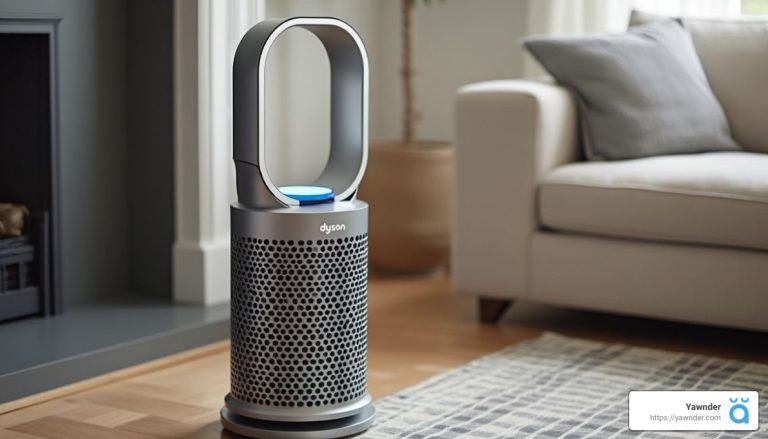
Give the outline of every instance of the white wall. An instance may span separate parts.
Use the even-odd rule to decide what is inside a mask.
[[[447,0],[431,2],[427,7],[420,1],[414,13],[414,43],[417,109],[422,117],[417,127],[418,139],[453,140],[453,101],[456,89],[464,84],[483,80],[518,77],[522,71],[522,55],[518,40],[526,33],[527,4],[525,0]],[[305,31],[295,30],[281,38],[274,49],[274,58],[269,61],[267,101],[270,112],[267,123],[271,175],[281,184],[292,182],[309,182],[320,174],[327,158],[329,144],[328,119],[329,101],[327,59],[319,43]],[[368,50],[371,70],[370,136],[372,140],[398,138],[401,130],[401,79],[400,0],[268,0],[266,13],[268,17],[305,16],[334,16],[349,22],[362,35]]]
[[[418,1],[414,16],[414,38],[416,105],[421,117],[416,130],[418,139],[453,140],[453,102],[456,89],[462,85],[483,80],[519,77],[522,71],[522,52],[518,41],[526,32],[526,2],[522,0],[447,0],[430,2],[429,7]],[[375,83],[378,100],[373,104],[376,108],[376,120],[372,122],[371,139],[399,137],[401,128],[400,55],[400,1],[382,1],[380,19],[387,22],[386,31],[376,36],[381,47],[380,57],[375,64],[379,80]]]

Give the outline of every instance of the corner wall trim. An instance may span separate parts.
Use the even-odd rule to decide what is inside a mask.
[[[174,63],[175,187],[176,237],[173,250],[173,279],[174,301],[210,304],[229,300],[229,204],[235,199],[234,168],[232,161],[232,98],[231,93],[232,61],[237,44],[244,33],[260,19],[264,18],[264,0],[232,0],[221,4],[212,0],[174,0]]]

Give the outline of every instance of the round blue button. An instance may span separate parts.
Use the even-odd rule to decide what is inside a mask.
[[[283,194],[298,201],[311,202],[317,202],[331,200],[334,198],[335,194],[333,190],[327,187],[315,186],[283,186],[278,188]]]

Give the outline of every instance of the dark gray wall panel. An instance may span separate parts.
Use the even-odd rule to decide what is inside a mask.
[[[171,250],[174,237],[173,65],[173,13],[171,0],[129,0],[128,6],[127,50],[128,70],[128,120],[127,154],[128,202],[129,288],[134,292],[171,299]]]

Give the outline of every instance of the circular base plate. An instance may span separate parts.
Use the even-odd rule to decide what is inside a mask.
[[[369,404],[358,413],[352,416],[333,420],[309,422],[284,422],[261,420],[235,414],[225,407],[221,411],[221,421],[225,429],[238,434],[252,438],[271,439],[323,439],[347,437],[365,431],[372,425],[375,412],[373,405]]]

